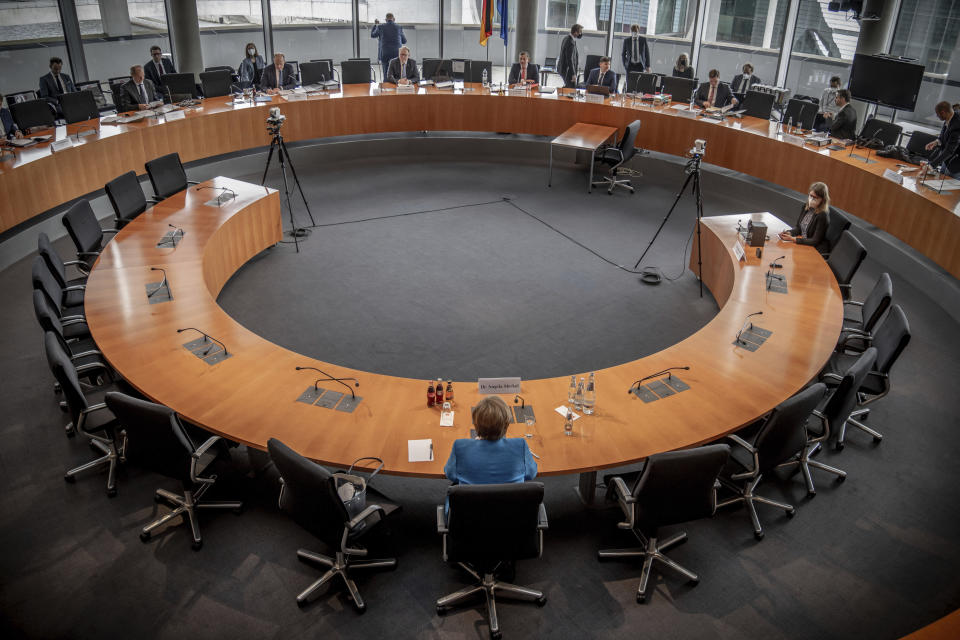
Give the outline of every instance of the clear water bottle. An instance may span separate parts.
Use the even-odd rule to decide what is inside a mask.
[[[591,372],[588,380],[583,399],[583,412],[587,415],[593,414],[595,409],[596,399],[595,374]]]
[[[573,436],[573,414],[568,411],[566,417],[564,425],[564,434],[567,436]]]
[[[787,133],[792,133],[793,127],[793,121],[792,117],[788,118],[787,125]]]
[[[568,389],[568,394],[567,401],[570,405],[574,403],[577,387],[576,380],[576,376],[572,375]]]
[[[582,376],[578,384],[574,400],[574,406],[576,411],[582,411],[583,409],[585,382]]]
[[[484,68],[482,74],[482,86],[485,88],[489,87],[489,81],[488,72],[486,68]]]

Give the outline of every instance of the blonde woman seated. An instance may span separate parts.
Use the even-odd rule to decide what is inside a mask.
[[[796,227],[779,234],[780,239],[785,242],[793,242],[797,244],[814,246],[822,254],[830,251],[826,238],[826,234],[829,224],[829,191],[827,185],[821,181],[811,184],[808,195],[808,199],[802,208]]]
[[[504,438],[510,422],[510,409],[502,399],[496,396],[486,396],[472,410],[472,418],[477,434],[477,439],[459,439],[455,441],[444,470],[446,477],[456,484],[493,484],[531,481],[537,475],[537,465],[524,438]]]

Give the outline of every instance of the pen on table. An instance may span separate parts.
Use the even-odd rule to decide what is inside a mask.
[[[434,458],[433,451],[433,446],[432,441],[429,446],[430,456],[430,458],[431,462]]]
[[[540,459],[542,459],[537,454],[531,451],[531,455],[533,455],[533,457],[539,460]]]

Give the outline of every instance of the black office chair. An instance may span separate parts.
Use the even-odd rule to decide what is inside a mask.
[[[424,58],[422,61],[422,80],[432,80],[437,82],[451,80],[452,78],[452,62],[448,59]]]
[[[611,477],[607,483],[609,496],[615,497],[626,519],[617,526],[621,529],[629,529],[641,544],[642,548],[600,550],[597,555],[601,560],[640,557],[644,558],[636,600],[641,603],[646,602],[648,581],[655,560],[677,571],[694,584],[699,583],[699,576],[670,559],[663,552],[686,539],[686,532],[680,532],[662,540],[657,539],[660,527],[712,516],[716,508],[716,491],[719,474],[730,454],[730,445],[716,444],[692,449],[656,454],[649,456],[631,491],[622,477]]]
[[[147,209],[149,204],[157,202],[152,199],[148,201],[145,196],[139,180],[132,170],[112,180],[105,185],[105,190],[115,213],[117,227],[121,229]]]
[[[744,110],[744,115],[760,118],[766,120],[770,119],[772,112],[776,95],[752,90],[746,93],[740,108]]]
[[[102,229],[89,202],[85,200],[79,200],[67,210],[62,217],[62,221],[75,245],[78,259],[86,265],[85,271],[89,271],[105,244],[104,234],[116,234],[119,229]]]
[[[617,179],[617,173],[618,169],[633,158],[637,154],[636,140],[641,124],[641,120],[635,120],[627,126],[625,133],[618,146],[604,146],[597,150],[595,157],[597,161],[610,166],[609,173],[602,180],[593,182],[593,186],[602,185],[608,185],[607,193],[611,195],[616,187],[622,187],[634,194],[634,187],[629,179]]]
[[[376,529],[377,525],[401,508],[368,485],[365,509],[351,517],[338,494],[334,479],[327,470],[297,453],[275,438],[267,441],[268,452],[280,475],[282,484],[279,499],[279,507],[300,525],[335,550],[333,557],[302,549],[297,551],[298,558],[327,567],[326,573],[298,595],[297,604],[302,607],[325,584],[337,576],[345,583],[354,606],[361,613],[367,608],[349,572],[353,570],[396,567],[396,559],[365,559],[368,552],[361,544],[363,537]]]
[[[737,434],[726,436],[736,445],[720,478],[722,484],[734,492],[734,496],[718,502],[717,508],[744,503],[751,521],[756,539],[763,540],[764,532],[756,511],[756,502],[783,509],[789,518],[795,514],[795,506],[754,494],[755,489],[765,475],[772,475],[779,467],[799,465],[807,482],[808,494],[815,494],[809,467],[811,465],[836,473],[842,482],[847,473],[809,458],[810,452],[817,444],[808,440],[806,424],[825,395],[826,386],[820,382],[805,389],[777,406],[767,417],[759,431],[750,441]]]
[[[226,70],[217,70],[215,71],[207,71],[199,74],[201,84],[204,97],[207,98],[226,96],[231,94],[233,84],[232,73]]]
[[[907,152],[912,156],[918,156],[921,158],[929,158],[933,152],[925,148],[927,144],[937,139],[938,136],[915,130],[911,133],[908,141],[906,147]]]
[[[216,481],[217,476],[207,472],[214,461],[226,455],[219,436],[210,436],[197,447],[192,435],[183,425],[174,411],[164,406],[113,391],[105,395],[105,404],[116,417],[123,432],[122,453],[125,462],[180,481],[183,491],[182,496],[162,488],[155,491],[156,502],[165,501],[174,507],[172,511],[142,528],[140,537],[143,542],[148,542],[154,529],[177,517],[190,524],[193,550],[199,550],[203,544],[196,511],[200,509],[229,509],[239,514],[244,504],[238,501],[213,501],[203,500],[204,495]]]
[[[20,102],[15,102],[10,105],[10,111],[15,123],[20,130],[26,133],[31,129],[36,128],[50,128],[55,126],[54,115],[47,101],[43,99],[37,99]]]
[[[66,93],[60,96],[60,104],[64,118],[67,124],[72,124],[78,122],[95,119],[99,118],[100,114],[93,92],[89,90],[83,90],[71,93]]]
[[[835,247],[831,250],[827,263],[836,278],[844,300],[849,300],[851,291],[851,282],[853,278],[866,256],[866,248],[848,231],[844,231]]]
[[[823,254],[824,259],[828,259],[833,249],[839,242],[844,232],[848,230],[851,226],[850,220],[844,216],[835,209],[830,209],[828,219],[828,226],[825,237],[828,247],[831,250]]]
[[[670,94],[673,101],[678,102],[689,102],[694,95],[697,89],[697,83],[696,79],[685,78],[669,76],[664,76],[661,80],[661,91],[666,94]]]
[[[347,60],[341,62],[341,80],[342,84],[369,84],[372,80],[372,76],[371,67],[368,61],[362,60]]]
[[[866,406],[886,396],[890,390],[890,372],[911,339],[911,333],[907,319],[900,305],[892,305],[889,311],[876,326],[872,336],[865,342],[876,350],[876,362],[862,383],[857,388],[859,407],[851,413],[849,423],[872,436],[875,442],[880,442],[883,436],[877,431],[866,426],[861,422],[869,415],[870,409]],[[841,373],[860,355],[848,353],[834,353],[821,374],[821,380],[830,385],[839,383]],[[836,445],[836,449],[843,449],[846,430],[844,426],[839,435]]]
[[[116,418],[108,411],[103,403],[91,404],[81,386],[77,370],[68,353],[63,349],[59,340],[52,332],[45,332],[44,343],[47,360],[50,368],[63,391],[71,421],[65,428],[68,434],[74,431],[89,438],[91,446],[103,455],[87,463],[67,471],[63,478],[70,483],[75,482],[77,475],[85,471],[105,465],[108,465],[107,494],[110,498],[116,495],[116,468],[119,456],[116,441]]]
[[[103,86],[99,80],[84,82],[77,82],[76,86],[79,91],[89,91],[93,94],[97,108],[100,113],[115,110],[115,105],[109,102],[106,97],[103,90]]]
[[[486,70],[488,81],[491,81],[492,77],[492,62],[488,60],[471,60],[465,74],[465,82],[472,83],[481,83],[483,78],[483,71]]]
[[[44,333],[52,333],[57,339],[64,353],[68,355],[78,374],[88,380],[92,386],[99,386],[112,378],[112,371],[106,363],[98,347],[88,332],[86,324],[81,321],[73,321],[70,333],[61,323],[56,311],[42,291],[33,290],[33,305],[36,318]],[[54,391],[60,390],[58,384]]]
[[[892,301],[892,281],[888,273],[883,273],[863,301],[846,300],[844,304],[859,308],[859,318],[844,317],[844,324],[838,344],[837,350],[858,352],[864,350],[871,340],[874,328],[889,307]]]
[[[532,601],[543,607],[547,598],[541,591],[499,581],[495,575],[500,565],[524,559],[541,557],[543,549],[543,531],[549,527],[543,503],[544,486],[538,482],[519,483],[478,485],[455,485],[448,488],[449,513],[445,515],[445,505],[439,505],[436,512],[437,528],[443,539],[443,561],[456,563],[474,578],[475,584],[438,599],[436,603],[437,613],[442,614],[478,593],[486,597],[491,638],[499,638],[501,634],[496,609],[496,595]]]
[[[786,109],[783,116],[783,122],[791,121],[795,126],[798,125],[804,130],[812,130],[818,110],[818,105],[810,101],[793,98],[788,101]]]
[[[629,72],[628,77],[627,92],[632,93],[655,94],[659,92],[662,79],[661,75],[653,73],[637,72]]]
[[[320,61],[314,62],[310,62],[304,63],[300,66],[301,82],[303,86],[315,85],[332,79],[332,73],[331,68],[327,61]]]
[[[318,68],[324,79],[328,81],[331,80],[338,79],[339,75],[335,67],[332,59],[311,59],[310,63],[324,63],[326,67],[318,67]],[[303,85],[311,84],[306,81],[305,76],[306,72],[305,65],[301,65],[301,80]]]
[[[162,200],[186,189],[189,184],[197,184],[188,180],[178,154],[174,152],[157,158],[146,163],[145,167],[157,200]]]
[[[41,256],[35,256],[32,266],[31,275],[33,289],[41,291],[48,299],[52,308],[56,310],[59,318],[62,322],[77,319],[85,321],[83,305],[84,299],[84,289],[80,287],[72,287],[68,290],[61,286],[53,272]]]
[[[903,131],[903,127],[899,125],[872,117],[866,121],[861,129],[859,138],[865,142],[878,141],[881,146],[899,146]]]
[[[582,71],[583,73],[583,80],[584,83],[593,69],[599,68],[599,61],[602,56],[594,54],[588,54],[585,58],[584,67]]]
[[[27,91],[15,92],[4,95],[9,109],[13,104],[30,101],[39,99],[36,91],[28,90]]]
[[[192,72],[182,73],[164,74],[163,78],[165,93],[164,98],[174,102],[179,102],[188,99],[194,99],[199,97],[195,76]]]
[[[71,287],[85,285],[87,278],[86,274],[81,273],[80,277],[70,278],[67,272],[67,267],[72,266],[78,269],[85,264],[78,260],[68,261],[64,261],[56,250],[45,232],[40,232],[38,239],[38,253],[45,261],[51,272],[57,280],[62,289],[68,289]]]

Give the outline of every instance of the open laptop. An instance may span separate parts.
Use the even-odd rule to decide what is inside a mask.
[[[610,90],[608,86],[602,85],[588,85],[586,91],[590,94],[609,96],[610,94]]]

